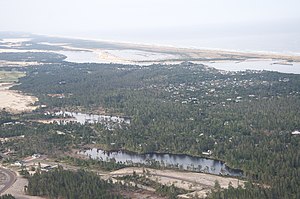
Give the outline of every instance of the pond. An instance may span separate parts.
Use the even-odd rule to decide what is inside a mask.
[[[49,115],[51,115],[56,117],[59,116],[59,118],[55,118],[50,120],[51,121],[57,123],[61,125],[65,125],[71,123],[78,123],[82,125],[89,124],[101,124],[106,127],[106,129],[110,130],[114,130],[116,128],[122,128],[124,124],[125,125],[129,125],[130,123],[130,118],[128,117],[124,117],[109,115],[104,115],[88,114],[76,112],[61,111],[52,113],[49,112],[44,114]]]
[[[180,155],[170,154],[156,153],[138,154],[130,152],[123,151],[109,152],[94,148],[90,149],[80,152],[80,153],[85,155],[93,159],[96,159],[104,161],[114,161],[126,164],[127,165],[142,164],[150,166],[155,164],[156,165],[164,166],[170,168],[178,168],[183,170],[187,170],[207,173],[219,175],[239,176],[243,176],[243,171],[236,169],[231,169],[222,161],[205,158],[189,156],[190,155]]]
[[[90,123],[92,124],[99,123],[113,122],[114,123],[123,123],[130,124],[130,119],[124,117],[114,116],[104,115],[88,114],[75,112],[61,111],[54,114],[57,116],[70,117],[74,119],[77,122],[81,124]]]

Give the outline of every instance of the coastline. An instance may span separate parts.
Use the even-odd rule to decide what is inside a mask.
[[[272,51],[250,50],[241,50],[217,48],[200,47],[196,47],[177,45],[171,45],[155,43],[146,43],[123,41],[112,40],[98,39],[83,37],[70,37],[58,35],[39,35],[42,36],[55,38],[66,39],[72,39],[80,41],[90,41],[118,45],[121,47],[129,49],[134,49],[144,51],[148,51],[152,52],[152,51],[164,53],[172,52],[174,53],[178,52],[193,53],[209,53],[224,54],[233,55],[248,56],[252,56],[265,59],[291,59],[295,61],[300,62],[300,52],[294,52],[288,53]]]
[[[46,42],[49,37],[52,41],[49,43],[55,44],[62,47],[66,50],[71,50],[67,47],[76,48],[77,51],[83,51],[90,50],[97,53],[97,50],[136,50],[144,52],[160,53],[163,54],[176,55],[179,61],[184,61],[202,59],[225,59],[232,58],[233,60],[238,59],[249,59],[253,58],[258,59],[276,59],[296,62],[300,62],[300,52],[275,52],[271,51],[231,49],[216,48],[202,47],[192,47],[189,45],[171,45],[155,43],[151,43],[143,42],[144,43],[136,42],[121,41],[111,40],[99,39],[83,37],[71,37],[59,35],[28,34],[24,36],[24,34],[19,34],[20,38],[29,38],[31,41]],[[166,60],[161,60],[151,60],[156,62],[160,61],[162,62]],[[67,43],[61,41],[67,41],[68,45],[64,45]],[[128,61],[134,61],[133,59]],[[16,35],[19,33],[15,33]]]
[[[125,40],[104,39],[100,39],[92,37],[74,36],[70,36],[51,34],[31,34],[46,37],[65,39],[79,40],[84,41],[91,41],[104,43],[108,43],[122,45],[147,47],[160,48],[178,49],[183,50],[189,50],[194,51],[192,50],[200,51],[204,51],[225,52],[235,53],[256,54],[270,55],[289,56],[295,56],[300,57],[300,52],[287,52],[260,50],[249,50],[224,48],[206,47],[195,46],[185,45],[168,44],[153,42],[137,42]]]

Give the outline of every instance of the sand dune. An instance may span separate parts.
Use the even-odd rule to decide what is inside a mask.
[[[0,109],[4,109],[7,111],[15,113],[25,112],[34,110],[38,107],[37,106],[33,106],[34,103],[39,100],[36,97],[23,94],[17,91],[13,90],[9,90],[10,87],[14,85],[12,84],[3,83],[1,84],[0,85]]]

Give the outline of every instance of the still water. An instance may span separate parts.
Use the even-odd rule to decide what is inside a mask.
[[[197,62],[220,70],[231,71],[259,70],[263,70],[274,71],[283,73],[287,73],[300,74],[300,62],[294,62],[288,63],[282,60],[260,60],[250,59],[245,61],[227,61],[205,62]],[[99,56],[96,52],[76,51],[61,51],[59,52],[67,56],[66,62],[67,61],[81,63],[89,62],[100,63],[108,63],[112,62],[117,63],[123,63],[122,59],[134,60],[136,61],[138,56],[142,56],[135,51],[126,51],[125,58],[124,55],[119,53],[126,50],[111,50],[110,53],[116,52],[117,54],[114,55],[114,59],[110,61],[110,58],[103,59],[99,57]],[[149,56],[144,60],[158,59],[158,54],[153,57]],[[129,63],[134,64],[134,61],[125,63]],[[120,55],[120,60],[116,59]],[[166,55],[160,55],[163,56],[168,56]],[[147,64],[151,64],[150,62]]]
[[[130,124],[130,119],[124,117],[114,116],[104,115],[88,114],[76,112],[61,111],[59,112],[55,112],[54,115],[59,116],[63,116],[65,119],[65,123],[72,122],[77,122],[83,125],[84,124],[88,123],[92,124],[101,123],[99,124],[112,123],[116,123],[120,124],[124,123],[126,124]]]
[[[281,60],[245,60],[247,61],[242,61],[238,62],[234,61],[211,62],[203,63],[204,64],[211,67],[221,70],[230,71],[236,71],[255,70],[263,70],[274,71],[283,73],[287,73],[300,74],[300,64],[299,62],[295,62],[287,63]]]
[[[230,168],[223,162],[216,160],[191,156],[187,155],[182,155],[168,154],[158,153],[138,154],[124,151],[110,152],[94,148],[79,153],[88,156],[93,159],[98,159],[104,161],[109,161],[113,159],[117,162],[123,163],[127,165],[140,164],[150,165],[156,162],[162,166],[166,166],[172,168],[178,168],[182,169],[187,170],[202,172],[220,175],[218,174],[233,176],[242,176],[243,172],[240,170]]]

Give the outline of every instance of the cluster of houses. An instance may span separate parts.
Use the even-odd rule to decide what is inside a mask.
[[[21,167],[19,168],[25,169],[32,175],[38,170],[47,172],[53,169],[58,167],[58,165],[51,165],[43,163],[41,163],[37,161],[32,161],[38,159],[42,156],[39,154],[33,154],[33,155],[26,158],[22,160],[17,161],[12,164],[12,166]]]
[[[154,84],[148,86],[148,89],[162,90],[166,92],[170,93],[170,101],[174,100],[175,102],[179,102],[183,104],[197,104],[201,100],[205,99],[207,97],[213,97],[216,99],[221,97],[219,96],[224,96],[224,92],[227,92],[226,89],[238,88],[242,87],[247,88],[259,85],[268,85],[272,82],[261,80],[256,78],[244,79],[238,79],[234,77],[229,77],[226,79],[219,79],[216,75],[215,78],[208,80],[196,82],[184,83],[175,83],[167,85],[162,85],[162,86]],[[256,99],[258,98],[255,95],[251,94],[248,96],[241,96],[240,97],[238,93],[234,93],[232,97],[223,99],[223,102],[222,103],[240,102],[249,98],[249,100]],[[220,101],[222,99],[216,101]]]

